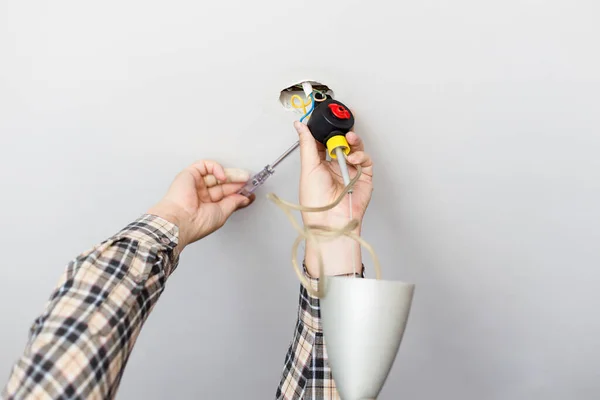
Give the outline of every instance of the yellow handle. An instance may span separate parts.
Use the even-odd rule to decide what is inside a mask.
[[[327,140],[326,145],[329,154],[332,159],[336,159],[337,157],[334,150],[338,147],[342,147],[345,155],[348,155],[350,152],[350,147],[344,135],[336,135]]]

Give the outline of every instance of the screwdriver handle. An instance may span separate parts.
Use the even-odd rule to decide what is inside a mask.
[[[266,180],[275,172],[268,164],[264,169],[259,172],[249,179],[245,185],[240,189],[236,192],[245,196],[250,197],[255,190],[259,187],[263,185]]]

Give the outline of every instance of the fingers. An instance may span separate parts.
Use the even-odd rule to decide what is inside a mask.
[[[218,163],[214,161],[210,160],[200,160],[193,164],[188,168],[199,173],[203,177],[207,175],[211,174],[215,176],[217,180],[222,181],[226,181],[227,178],[225,172],[224,168]]]
[[[228,183],[246,182],[250,177],[249,171],[237,168],[223,168],[221,164],[211,160],[200,160],[191,165],[189,168],[195,172],[199,173],[207,187],[211,187],[221,183],[230,182]]]
[[[301,164],[302,170],[310,170],[320,164],[321,160],[317,146],[317,142],[313,137],[310,131],[306,125],[297,121],[295,121],[294,126],[298,133],[300,142]]]
[[[255,199],[254,195],[249,198],[239,194],[233,194],[222,199],[218,203],[226,219],[234,212],[239,209],[246,207]]]
[[[226,183],[224,184],[220,184],[209,188],[208,191],[212,202],[217,202],[227,196],[231,195],[235,193],[244,186],[244,183]]]
[[[203,177],[205,183],[208,188],[215,186],[222,183],[243,183],[247,182],[250,178],[250,173],[245,170],[237,168],[224,168],[226,179],[225,181],[221,181],[217,179],[215,175],[209,174]]]
[[[233,168],[224,169],[219,163],[211,160],[199,160],[185,169],[194,177],[198,198],[203,202],[216,202],[235,192],[249,179],[250,175],[247,171],[241,169]]]
[[[249,198],[248,196],[249,201],[245,202],[241,202],[241,204],[235,211],[245,208],[250,205],[255,201],[256,197],[256,195],[255,194],[251,194]]]
[[[317,148],[320,160],[325,161],[327,152],[326,148],[322,143],[318,142],[316,142],[317,144]]]
[[[352,153],[348,157],[348,162],[355,165],[359,165],[363,168],[363,172],[368,175],[372,176],[372,172],[373,164],[372,160],[369,154],[364,151],[364,143],[360,137],[354,132],[349,132],[346,134],[346,138],[352,149]]]
[[[353,151],[364,151],[364,144],[361,138],[354,132],[349,132],[346,134],[346,138],[351,147]]]
[[[355,165],[359,165],[364,169],[372,167],[373,164],[370,155],[363,151],[357,151],[359,152],[354,152],[350,154],[347,158],[350,163]]]
[[[203,177],[205,184],[208,188],[211,188],[219,183],[219,182],[215,176],[211,174],[210,174]]]
[[[225,173],[227,178],[227,182],[236,183],[243,183],[247,182],[250,178],[250,174],[247,170],[236,168],[225,168]]]

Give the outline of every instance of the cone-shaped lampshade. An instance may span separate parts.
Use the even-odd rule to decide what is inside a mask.
[[[376,399],[385,382],[397,354],[409,315],[414,289],[414,285],[403,282],[367,279],[358,279],[342,277],[326,277],[322,280],[326,288],[324,297],[320,301],[323,332],[332,375],[342,400]]]

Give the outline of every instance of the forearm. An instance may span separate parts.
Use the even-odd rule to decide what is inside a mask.
[[[346,227],[354,218],[358,222],[353,233],[360,236],[361,222],[372,195],[372,163],[360,138],[351,131],[345,136],[353,151],[347,158],[352,174],[361,174],[353,180],[352,197],[346,195],[343,189],[346,185],[340,172],[340,166],[334,161],[326,161],[326,148],[317,143],[306,125],[296,122],[295,127],[299,135],[301,159],[301,169],[299,199],[304,227],[330,231]],[[277,391],[277,398],[282,400],[301,399],[330,399],[339,398],[330,370],[321,325],[319,299],[310,296],[307,290],[301,285],[299,315],[292,342],[287,353],[281,381]],[[303,232],[302,236],[307,240],[305,249],[305,270],[311,286],[316,289],[318,280],[322,276],[352,276],[355,272],[358,276],[363,277],[361,251],[359,244],[347,237],[342,237],[331,240],[319,237],[315,243],[309,233]],[[315,207],[325,211],[315,212]]]
[[[300,286],[298,317],[294,331],[294,335],[286,355],[283,371],[276,395],[277,400],[340,399],[338,395],[328,362],[327,354],[322,331],[319,299],[311,296],[304,287]],[[353,268],[349,265],[342,265],[344,257],[333,257],[335,268],[343,273],[337,275],[352,274]],[[353,249],[343,248],[336,248],[336,244],[328,243],[323,245],[324,254],[335,254],[335,250],[342,250],[348,253]],[[305,270],[306,275],[312,287],[316,290],[318,283],[318,279],[313,277]],[[364,270],[359,257],[356,277],[364,277]],[[330,267],[325,273],[329,274],[332,270]]]
[[[145,215],[111,238],[79,256],[70,263],[42,313],[36,320],[31,329],[31,336],[23,354],[15,364],[1,398],[12,399],[28,397],[43,398],[114,398],[127,360],[143,325],[163,290],[167,279],[177,265],[176,247],[178,239],[178,230],[176,226],[158,217]]]

